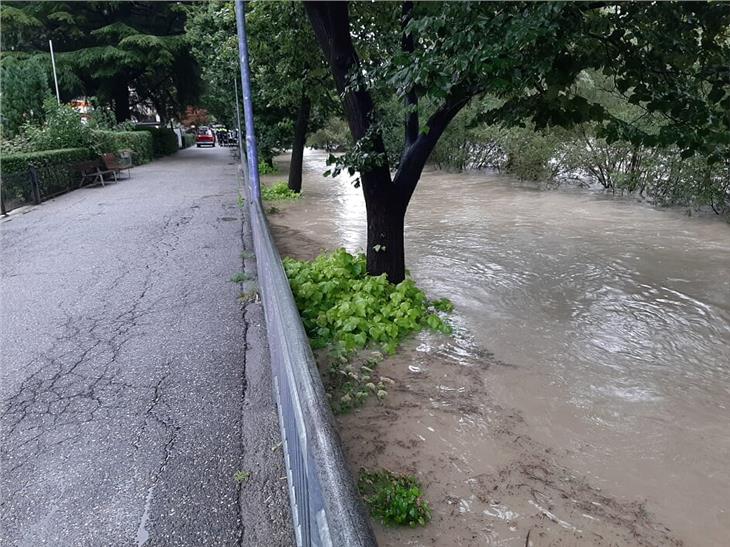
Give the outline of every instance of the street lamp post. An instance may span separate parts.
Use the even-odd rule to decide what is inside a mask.
[[[52,44],[52,40],[49,40],[49,46],[52,65],[53,74],[57,99],[58,104],[60,105],[60,97],[57,76],[56,67],[54,53]]]
[[[235,5],[241,75],[246,133],[246,152],[249,178],[253,199],[260,202],[260,185],[258,167],[258,156],[254,128],[249,61],[245,22],[245,8],[243,0],[236,0]]]

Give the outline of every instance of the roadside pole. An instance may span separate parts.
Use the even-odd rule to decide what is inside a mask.
[[[260,185],[258,167],[258,156],[254,128],[248,48],[247,43],[245,23],[245,8],[243,0],[236,0],[235,7],[238,38],[239,54],[245,124],[246,130],[246,155],[250,185],[253,199],[260,203]]]
[[[239,158],[242,163],[246,161],[246,157],[243,146],[242,137],[243,133],[242,130],[240,112],[240,108],[238,96],[238,88],[237,83],[234,77],[234,83],[235,99],[236,109],[237,131],[237,140],[239,151]],[[248,184],[248,174],[246,173],[247,169],[244,169],[245,183]]]
[[[49,46],[51,58],[53,74],[54,78],[55,88],[57,99],[58,104],[60,105],[60,97],[57,77],[55,60],[53,48],[52,44],[52,40],[49,40]]]

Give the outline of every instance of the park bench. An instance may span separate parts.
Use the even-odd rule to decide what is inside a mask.
[[[109,177],[113,178],[114,182],[118,182],[118,176],[123,170],[127,170],[128,175],[131,179],[132,160],[130,151],[122,151],[118,156],[112,153],[103,154],[99,159],[91,160],[77,163],[73,167],[79,174],[80,178],[79,187],[86,185],[97,184],[104,186],[106,181],[105,177]]]
[[[108,169],[102,159],[97,159],[77,163],[73,167],[80,175],[79,188],[86,185],[101,184],[103,187],[105,184],[105,176],[111,176],[116,183],[118,181],[116,171],[113,169]]]
[[[102,154],[102,160],[107,171],[112,171],[116,182],[118,176],[123,170],[127,170],[128,178],[131,178],[131,174],[132,160],[130,151],[120,151],[118,155],[112,153]]]

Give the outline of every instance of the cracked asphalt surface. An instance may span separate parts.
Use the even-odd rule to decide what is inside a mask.
[[[273,399],[262,306],[251,296],[255,278],[237,285],[229,279],[240,270],[256,278],[247,225],[237,204],[238,186],[235,166],[228,150],[217,148],[190,149],[132,170],[132,179],[109,185],[78,190],[1,221],[0,434],[0,544],[7,545],[101,546],[107,545],[292,545],[293,538],[277,416]],[[236,471],[250,472],[247,480],[235,481]]]

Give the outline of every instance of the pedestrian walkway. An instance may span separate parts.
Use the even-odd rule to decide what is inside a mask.
[[[239,299],[252,282],[234,283],[230,278],[244,269],[244,251],[251,248],[238,204],[237,169],[227,149],[192,149],[132,170],[132,178],[113,185],[81,189],[0,221],[0,307],[1,493],[0,545],[291,545],[292,537],[284,466],[272,389],[262,310],[255,298]],[[245,274],[255,277],[254,266]]]

